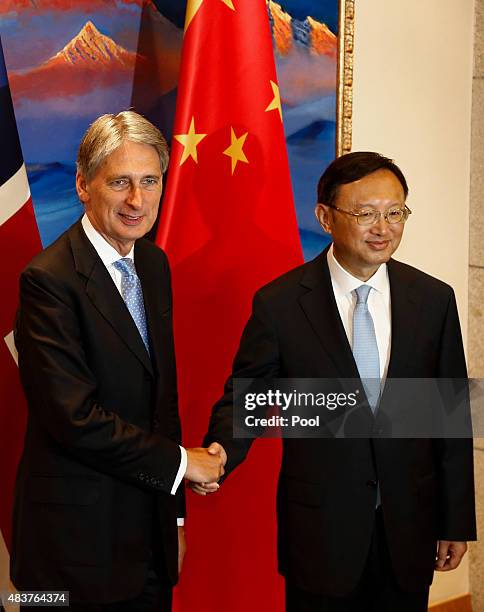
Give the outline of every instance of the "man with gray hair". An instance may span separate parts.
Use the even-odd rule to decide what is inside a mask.
[[[72,610],[171,610],[171,586],[176,583],[184,552],[183,518],[184,512],[183,477],[198,482],[215,482],[223,473],[221,457],[202,448],[183,449],[178,411],[170,275],[165,253],[143,237],[156,220],[168,157],[167,143],[157,128],[133,110],[100,117],[88,128],[79,148],[76,183],[78,195],[86,210],[82,218],[28,265],[20,279],[20,303],[16,331],[20,373],[29,408],[25,445],[17,476],[11,568],[12,581],[20,591],[69,591]]]

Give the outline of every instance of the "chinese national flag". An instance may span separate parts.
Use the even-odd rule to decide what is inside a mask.
[[[32,205],[29,187],[18,136],[14,113],[0,40],[0,132],[1,136],[0,159],[0,261],[2,266],[0,320],[0,480],[1,484],[0,501],[0,529],[7,546],[10,540],[12,501],[17,464],[22,450],[26,416],[26,404],[19,380],[13,336],[14,319],[18,303],[18,281],[20,273],[30,260],[42,248]],[[3,544],[0,540],[0,565],[4,565]]]
[[[179,377],[180,406],[186,446],[199,446],[206,431],[212,406],[221,395],[244,326],[249,316],[253,294],[259,287],[302,262],[287,159],[268,12],[265,0],[188,0],[170,168],[157,241],[169,254],[173,279],[176,352]],[[235,612],[284,610],[282,580],[277,573],[275,493],[280,457],[278,441],[260,440],[255,443],[246,462],[229,477],[216,494],[202,498],[188,491],[188,514],[186,525],[188,550],[179,588],[176,593],[175,608],[184,612]]]

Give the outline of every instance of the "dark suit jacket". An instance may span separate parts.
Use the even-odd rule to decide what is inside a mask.
[[[183,492],[176,496],[169,495],[180,463],[181,432],[177,406],[176,374],[172,327],[172,305],[169,269],[165,253],[144,238],[135,243],[135,264],[142,284],[151,346],[151,359],[127,308],[104,265],[78,222],[48,248],[36,257],[22,273],[16,335],[21,379],[28,402],[29,412],[24,451],[19,466],[16,489],[11,567],[12,580],[19,590],[70,590],[72,601],[108,602],[133,598],[143,589],[152,552],[156,568],[173,584],[177,579],[177,516],[184,516]]]
[[[277,502],[280,570],[288,579],[307,591],[338,596],[345,595],[355,588],[365,565],[375,517],[375,480],[379,480],[386,533],[395,572],[401,587],[410,591],[422,590],[432,579],[437,539],[470,540],[475,539],[472,439],[347,439],[285,439]],[[325,251],[314,260],[280,277],[256,293],[251,317],[244,331],[233,367],[233,378],[285,377],[296,378],[358,378],[358,371],[339,315],[332,288]],[[392,339],[388,378],[466,377],[466,368],[454,293],[449,286],[407,265],[391,260],[388,265],[391,294]],[[233,383],[232,377],[227,381],[224,397],[214,406],[206,443],[216,440],[222,443],[228,454],[227,474],[243,460],[250,446],[250,439],[232,439]]]

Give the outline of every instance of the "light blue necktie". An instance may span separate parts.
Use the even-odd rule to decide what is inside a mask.
[[[353,341],[352,346],[354,358],[371,408],[374,414],[378,405],[380,394],[380,366],[378,348],[373,320],[368,309],[367,301],[370,292],[372,288],[368,285],[362,285],[355,290],[357,301],[353,315]]]
[[[353,354],[372,412],[375,413],[379,401],[380,393],[380,375],[379,356],[375,330],[373,320],[369,311],[367,303],[368,297],[372,288],[368,285],[362,285],[355,290],[357,301],[353,315]],[[377,484],[375,507],[380,506],[381,502],[380,488]]]
[[[121,294],[140,334],[147,351],[149,352],[149,343],[143,295],[140,281],[138,276],[137,276],[133,260],[129,258],[122,258],[114,262],[114,267],[122,274],[121,290]]]

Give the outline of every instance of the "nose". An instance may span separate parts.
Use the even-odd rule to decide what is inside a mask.
[[[142,206],[142,195],[140,186],[136,185],[133,185],[130,190],[128,195],[127,202],[131,207],[138,209]]]
[[[389,224],[385,219],[382,214],[376,223],[374,223],[371,227],[373,233],[380,235],[384,235],[388,233],[389,229]]]

